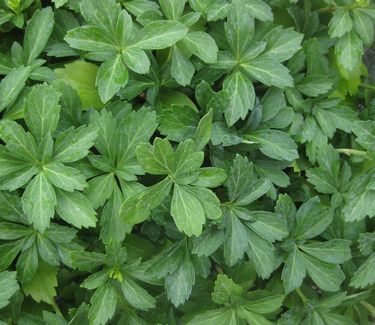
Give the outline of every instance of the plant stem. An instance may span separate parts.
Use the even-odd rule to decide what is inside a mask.
[[[375,307],[369,303],[365,301],[361,301],[360,304],[366,308],[371,314],[374,319],[375,317]]]
[[[334,12],[337,8],[332,6],[328,6],[328,7],[321,8],[316,11],[319,13],[330,13]]]
[[[364,84],[360,84],[362,85],[358,85],[362,88],[368,89],[374,91],[375,91],[375,85]]]
[[[63,317],[63,315],[55,301],[53,300],[51,304],[52,307],[56,314]]]
[[[248,140],[243,140],[242,143],[245,144],[258,144],[256,142]]]
[[[304,304],[306,304],[306,303],[309,299],[304,295],[300,288],[298,288],[294,290],[296,291],[296,292]]]
[[[338,151],[336,152],[347,154],[345,155],[352,156],[350,155],[366,157],[367,156],[367,152],[365,151],[358,150],[346,148],[340,148],[335,150]]]

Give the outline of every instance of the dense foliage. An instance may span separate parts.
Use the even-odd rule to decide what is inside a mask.
[[[374,38],[375,6],[366,0],[111,0],[0,0],[0,324],[95,325],[113,324],[124,325],[160,324],[217,325],[327,325],[374,324],[375,238],[374,226],[375,206],[375,53],[371,48]]]

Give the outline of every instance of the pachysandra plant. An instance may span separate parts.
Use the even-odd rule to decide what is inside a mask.
[[[53,0],[49,2],[29,0],[0,0],[0,324],[95,325],[165,325],[170,324],[207,325],[369,325],[375,322],[374,288],[375,282],[375,102],[374,45],[375,5],[369,0]]]

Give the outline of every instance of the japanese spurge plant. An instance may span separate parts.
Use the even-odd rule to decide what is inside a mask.
[[[54,0],[0,0],[0,324],[95,325],[247,325],[369,325],[375,322],[375,230],[375,112],[374,37],[375,5],[369,0]]]

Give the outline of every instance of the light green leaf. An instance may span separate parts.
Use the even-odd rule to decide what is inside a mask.
[[[117,18],[120,12],[120,6],[113,0],[104,0],[106,1],[98,0],[84,0],[80,3],[80,7],[82,15],[88,23],[99,26],[105,28],[108,32],[112,32],[115,28],[117,22]]]
[[[182,42],[186,48],[190,50],[193,54],[200,58],[200,59],[206,63],[215,63],[217,59],[218,48],[213,38],[208,34],[204,32],[194,31],[195,32],[190,32],[186,34],[186,35],[182,40]]]
[[[88,186],[84,193],[84,194],[91,203],[94,209],[96,209],[104,204],[108,199],[111,195],[114,189],[114,185],[116,181],[114,177],[113,173],[108,173],[103,175],[98,176],[88,181]]]
[[[274,248],[272,244],[265,240],[260,237],[251,230],[247,228],[246,230],[248,243],[248,247],[246,252],[254,267],[259,276],[264,279],[269,277],[271,273],[274,269],[275,259],[274,252]]]
[[[65,162],[73,162],[81,159],[87,155],[90,148],[93,146],[95,138],[97,137],[97,128],[90,126],[82,126],[74,130],[71,128],[59,134],[55,142],[55,147],[53,159],[56,161]]]
[[[105,103],[109,101],[120,89],[125,86],[128,80],[128,72],[123,61],[122,57],[119,53],[118,55],[107,61],[103,63],[100,67],[98,71],[96,82],[101,100]]]
[[[193,235],[198,236],[202,233],[202,227],[205,222],[205,214],[202,205],[198,199],[188,191],[186,190],[185,186],[175,184],[173,194],[171,205],[171,213],[178,229],[186,234],[186,235],[191,236]]]
[[[25,99],[25,105],[24,109],[25,121],[29,129],[36,139],[39,141],[48,133],[53,134],[57,127],[60,115],[59,97],[62,95],[51,86],[45,84],[34,86]]]
[[[184,253],[183,257],[179,265],[175,271],[165,277],[165,285],[168,297],[171,301],[174,306],[178,306],[186,301],[189,297],[191,293],[192,288],[195,283],[195,271],[193,263],[188,250],[185,245]]]
[[[269,33],[268,33],[265,39],[267,46],[264,52],[262,52],[262,57],[267,57],[278,61],[283,62],[290,59],[301,47],[301,43],[303,39],[304,35],[295,31],[291,28],[285,29],[280,28],[276,28]]]
[[[126,49],[122,51],[122,56],[123,60],[129,69],[139,74],[146,74],[149,72],[150,68],[150,64],[151,64],[146,53],[141,49],[136,47],[132,47]]]
[[[186,0],[160,0],[159,2],[162,10],[167,18],[167,19],[172,20],[178,20],[182,15],[185,6]]]
[[[57,274],[58,268],[54,266],[51,266],[41,261],[35,274],[31,281],[22,285],[26,296],[30,295],[35,301],[39,303],[42,301],[52,305],[56,302],[54,302],[54,297],[56,296],[56,292],[55,287],[57,287]]]
[[[91,305],[88,316],[89,316],[90,322],[94,325],[105,325],[112,317],[115,312],[116,308],[117,298],[117,294],[115,289],[110,283],[106,283],[99,287],[95,292],[90,301]]]
[[[315,196],[303,204],[301,206],[298,210],[296,216],[296,223],[295,236],[299,239],[308,239],[313,238],[317,236],[323,232],[328,226],[332,222],[333,214],[332,210],[328,209],[321,204],[318,196]]]
[[[349,11],[347,8],[339,7],[334,11],[333,16],[330,22],[329,23],[329,34],[331,38],[335,38],[335,37],[339,38],[343,36],[352,30],[353,26],[352,20],[350,16]]]
[[[319,242],[301,245],[297,246],[306,253],[307,253],[324,262],[336,264],[340,264],[343,263],[351,258],[351,254],[350,247],[351,241],[343,239],[333,239],[326,242]]]
[[[239,298],[243,294],[243,289],[240,285],[236,284],[233,280],[229,278],[224,274],[218,274],[215,283],[214,290],[211,295],[212,297],[212,301],[218,304],[227,304],[232,302]]]
[[[83,190],[87,185],[85,178],[77,169],[71,167],[65,166],[61,163],[57,162],[53,162],[43,166],[43,172],[50,182],[55,186],[64,190],[71,192],[75,190]]]
[[[38,257],[37,245],[34,242],[30,247],[24,250],[19,257],[16,265],[17,269],[17,277],[19,281],[23,284],[30,282],[33,278],[37,271],[39,262]]]
[[[0,273],[0,309],[3,308],[9,304],[9,299],[16,293],[19,288],[19,286],[16,280],[16,272],[5,271]]]
[[[187,323],[187,325],[238,325],[236,317],[235,310],[229,307],[224,308],[206,311],[203,313],[196,315],[192,320]]]
[[[114,55],[116,52],[116,45],[112,39],[108,35],[101,27],[99,27],[88,25],[84,25],[84,26],[73,29],[68,32],[64,39],[71,47],[85,51],[94,52],[102,52]]]
[[[146,310],[151,309],[155,307],[155,300],[146,290],[141,287],[136,283],[129,277],[125,277],[121,285],[121,290],[125,298],[133,307],[137,309]]]
[[[374,30],[373,26],[374,24],[371,18],[367,15],[358,10],[353,10],[353,19],[354,29],[357,34],[361,37],[365,45],[369,46],[373,43],[374,39]]]
[[[272,21],[273,19],[273,14],[271,8],[262,0],[245,0],[244,2],[246,7],[249,8],[250,12],[251,12],[252,16],[262,21]]]
[[[54,24],[54,15],[53,11],[51,7],[47,7],[40,10],[35,11],[25,31],[24,44],[25,63],[29,65],[39,56],[44,49],[48,41],[53,30]]]
[[[55,192],[51,184],[43,172],[39,172],[39,173],[28,185],[24,193],[22,198],[23,208],[29,219],[29,222],[33,224],[35,228],[41,232],[43,232],[48,228],[50,223],[50,219],[54,217],[55,206],[57,202]]]
[[[260,145],[260,151],[264,154],[274,159],[281,160],[292,161],[298,158],[297,146],[295,142],[285,133],[281,131],[277,130],[262,130],[256,131],[246,136],[250,140]]]
[[[10,71],[10,73],[1,81],[0,86],[0,96],[1,100],[0,105],[0,112],[5,108],[14,102],[24,87],[26,81],[29,77],[31,72],[31,67],[23,67],[21,66]]]
[[[155,21],[148,24],[140,31],[138,36],[135,42],[130,46],[135,46],[144,49],[148,50],[157,49],[161,49],[169,47],[173,45],[187,34],[188,29],[182,24],[176,21]]]
[[[350,285],[356,288],[364,288],[375,283],[375,274],[374,270],[375,264],[375,253],[373,253],[356,271],[353,276],[351,280]]]
[[[14,121],[3,119],[0,122],[0,138],[6,143],[6,147],[10,152],[12,156],[24,161],[30,161],[34,162],[38,160],[36,144],[35,140],[32,135],[24,130],[23,127]]]
[[[288,233],[287,225],[285,219],[281,217],[282,216],[271,212],[263,211],[249,211],[249,215],[254,221],[247,224],[253,230],[260,236],[265,239],[272,242],[276,241],[280,241],[286,237]]]
[[[264,316],[259,314],[255,312],[251,312],[246,310],[241,307],[241,316],[246,319],[249,324],[256,325],[273,325],[273,323],[265,318]]]
[[[56,210],[59,215],[63,220],[72,225],[80,229],[82,228],[94,227],[96,224],[96,214],[87,198],[79,192],[68,192],[60,189],[56,189],[56,193],[57,201]]]
[[[204,149],[204,148],[210,140],[212,132],[213,109],[210,109],[210,111],[202,117],[198,124],[198,125],[193,135],[192,134],[192,139],[195,143],[195,150],[199,151]]]
[[[244,71],[250,75],[253,78],[261,82],[266,85],[271,86],[282,88],[289,87],[293,87],[293,79],[289,73],[289,70],[284,66],[273,58],[271,58],[262,55],[262,56],[240,64]]]
[[[306,275],[306,269],[303,257],[296,245],[293,245],[284,266],[281,277],[286,294],[290,293],[295,289],[301,287],[303,280]]]
[[[240,119],[245,119],[249,111],[253,109],[255,101],[255,91],[252,83],[249,78],[239,71],[238,71],[225,78],[223,85],[223,89],[225,89],[230,95],[230,101],[228,106],[225,111],[225,116],[228,126],[231,126]]]
[[[302,255],[304,260],[307,272],[312,279],[321,289],[332,292],[333,291],[338,291],[342,282],[345,278],[344,274],[338,265],[330,264],[322,262],[315,258],[307,254],[303,253]]]
[[[335,53],[339,64],[350,73],[357,71],[360,67],[362,60],[362,56],[364,52],[363,45],[361,40],[357,34],[353,31],[351,31],[338,40],[335,47]]]
[[[189,85],[194,74],[195,70],[194,66],[184,52],[180,49],[178,45],[174,45],[172,48],[171,71],[172,75],[181,86]]]

